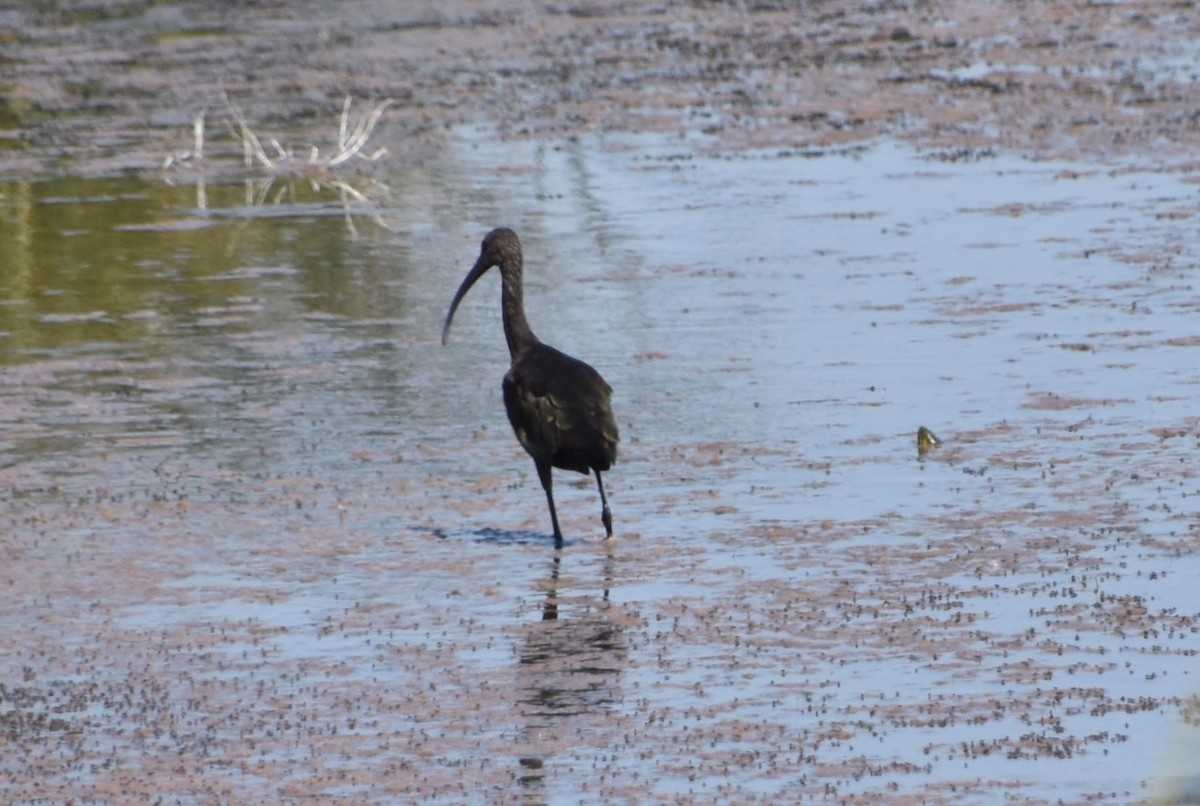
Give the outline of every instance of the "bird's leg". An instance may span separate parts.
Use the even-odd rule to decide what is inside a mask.
[[[602,522],[606,529],[607,538],[613,537],[612,524],[612,518],[610,510],[607,503],[600,472],[595,470],[602,506]]]
[[[552,493],[551,465],[547,462],[535,461],[538,475],[546,494],[553,527],[556,548],[563,548],[563,537],[559,525]]]

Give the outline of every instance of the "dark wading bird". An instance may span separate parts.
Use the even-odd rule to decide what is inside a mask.
[[[454,312],[471,287],[493,266],[498,266],[501,274],[501,301],[503,326],[512,362],[503,382],[503,397],[507,415],[519,442],[533,459],[548,501],[556,547],[561,548],[563,541],[552,492],[552,466],[585,474],[594,470],[602,503],[602,520],[608,537],[612,537],[612,521],[601,477],[616,461],[619,435],[611,407],[611,388],[593,367],[540,342],[527,323],[523,305],[523,258],[519,239],[513,230],[499,227],[483,238],[480,256],[454,296],[443,327],[442,342],[445,346]]]

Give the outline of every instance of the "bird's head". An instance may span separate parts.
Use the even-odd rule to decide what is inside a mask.
[[[519,239],[513,230],[506,228],[497,228],[488,233],[483,239],[478,259],[461,284],[453,299],[444,323],[441,344],[446,345],[452,319],[459,304],[473,285],[493,266],[500,266],[502,272],[509,268],[520,270],[522,260],[522,254]]]

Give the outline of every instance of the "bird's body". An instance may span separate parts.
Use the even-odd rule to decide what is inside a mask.
[[[499,266],[502,280],[501,302],[503,323],[512,364],[503,381],[503,397],[508,418],[519,441],[533,459],[549,505],[556,545],[561,547],[562,539],[552,493],[551,467],[584,473],[595,472],[602,501],[602,520],[608,536],[612,535],[611,518],[600,473],[609,470],[616,460],[619,435],[611,407],[611,388],[591,366],[540,342],[529,327],[523,308],[523,260],[518,236],[510,229],[495,229],[484,238],[479,259],[461,285],[452,302],[443,328],[443,344],[447,340],[450,324],[459,303],[474,283],[492,266]]]
[[[554,467],[586,474],[591,470],[608,471],[617,458],[617,432],[610,406],[611,389],[598,373],[587,364],[541,343],[520,353],[504,377],[503,386],[505,407],[517,438],[534,459],[547,461]],[[576,394],[581,388],[590,393],[577,400]]]

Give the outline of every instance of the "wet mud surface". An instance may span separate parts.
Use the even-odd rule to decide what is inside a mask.
[[[296,8],[101,2],[73,9],[5,10],[0,216],[0,610],[0,789],[9,803],[393,802],[1168,802],[1196,797],[1198,622],[1196,335],[1193,15],[1171,4],[733,5],[312,4]],[[505,424],[499,386],[507,361],[492,277],[459,310],[449,346],[439,344],[441,318],[485,231],[510,224],[526,243],[528,314],[540,337],[594,364],[614,387],[622,455],[606,479],[618,538],[605,542],[592,479],[555,475],[566,549],[555,553],[537,474]],[[253,124],[299,145],[333,138],[342,96],[398,99],[375,136],[388,158],[334,178],[247,172],[222,121],[221,88]],[[210,109],[208,159],[161,172],[163,157],[189,149],[193,116]],[[921,425],[943,444],[918,453]]]
[[[98,1],[0,10],[2,29],[4,162],[31,170],[66,167],[74,173],[157,166],[164,155],[191,146],[191,120],[202,110],[219,113],[223,91],[259,126],[314,146],[344,97],[396,99],[389,147],[411,157],[454,125],[491,123],[505,136],[567,137],[590,131],[647,131],[718,138],[724,147],[812,147],[888,136],[944,150],[1000,148],[1031,156],[1104,156],[1147,152],[1189,155],[1200,141],[1196,68],[1200,20],[1173,2],[1083,4],[1046,0],[1010,7],[981,2],[929,3],[554,3],[392,2],[245,4]]]

